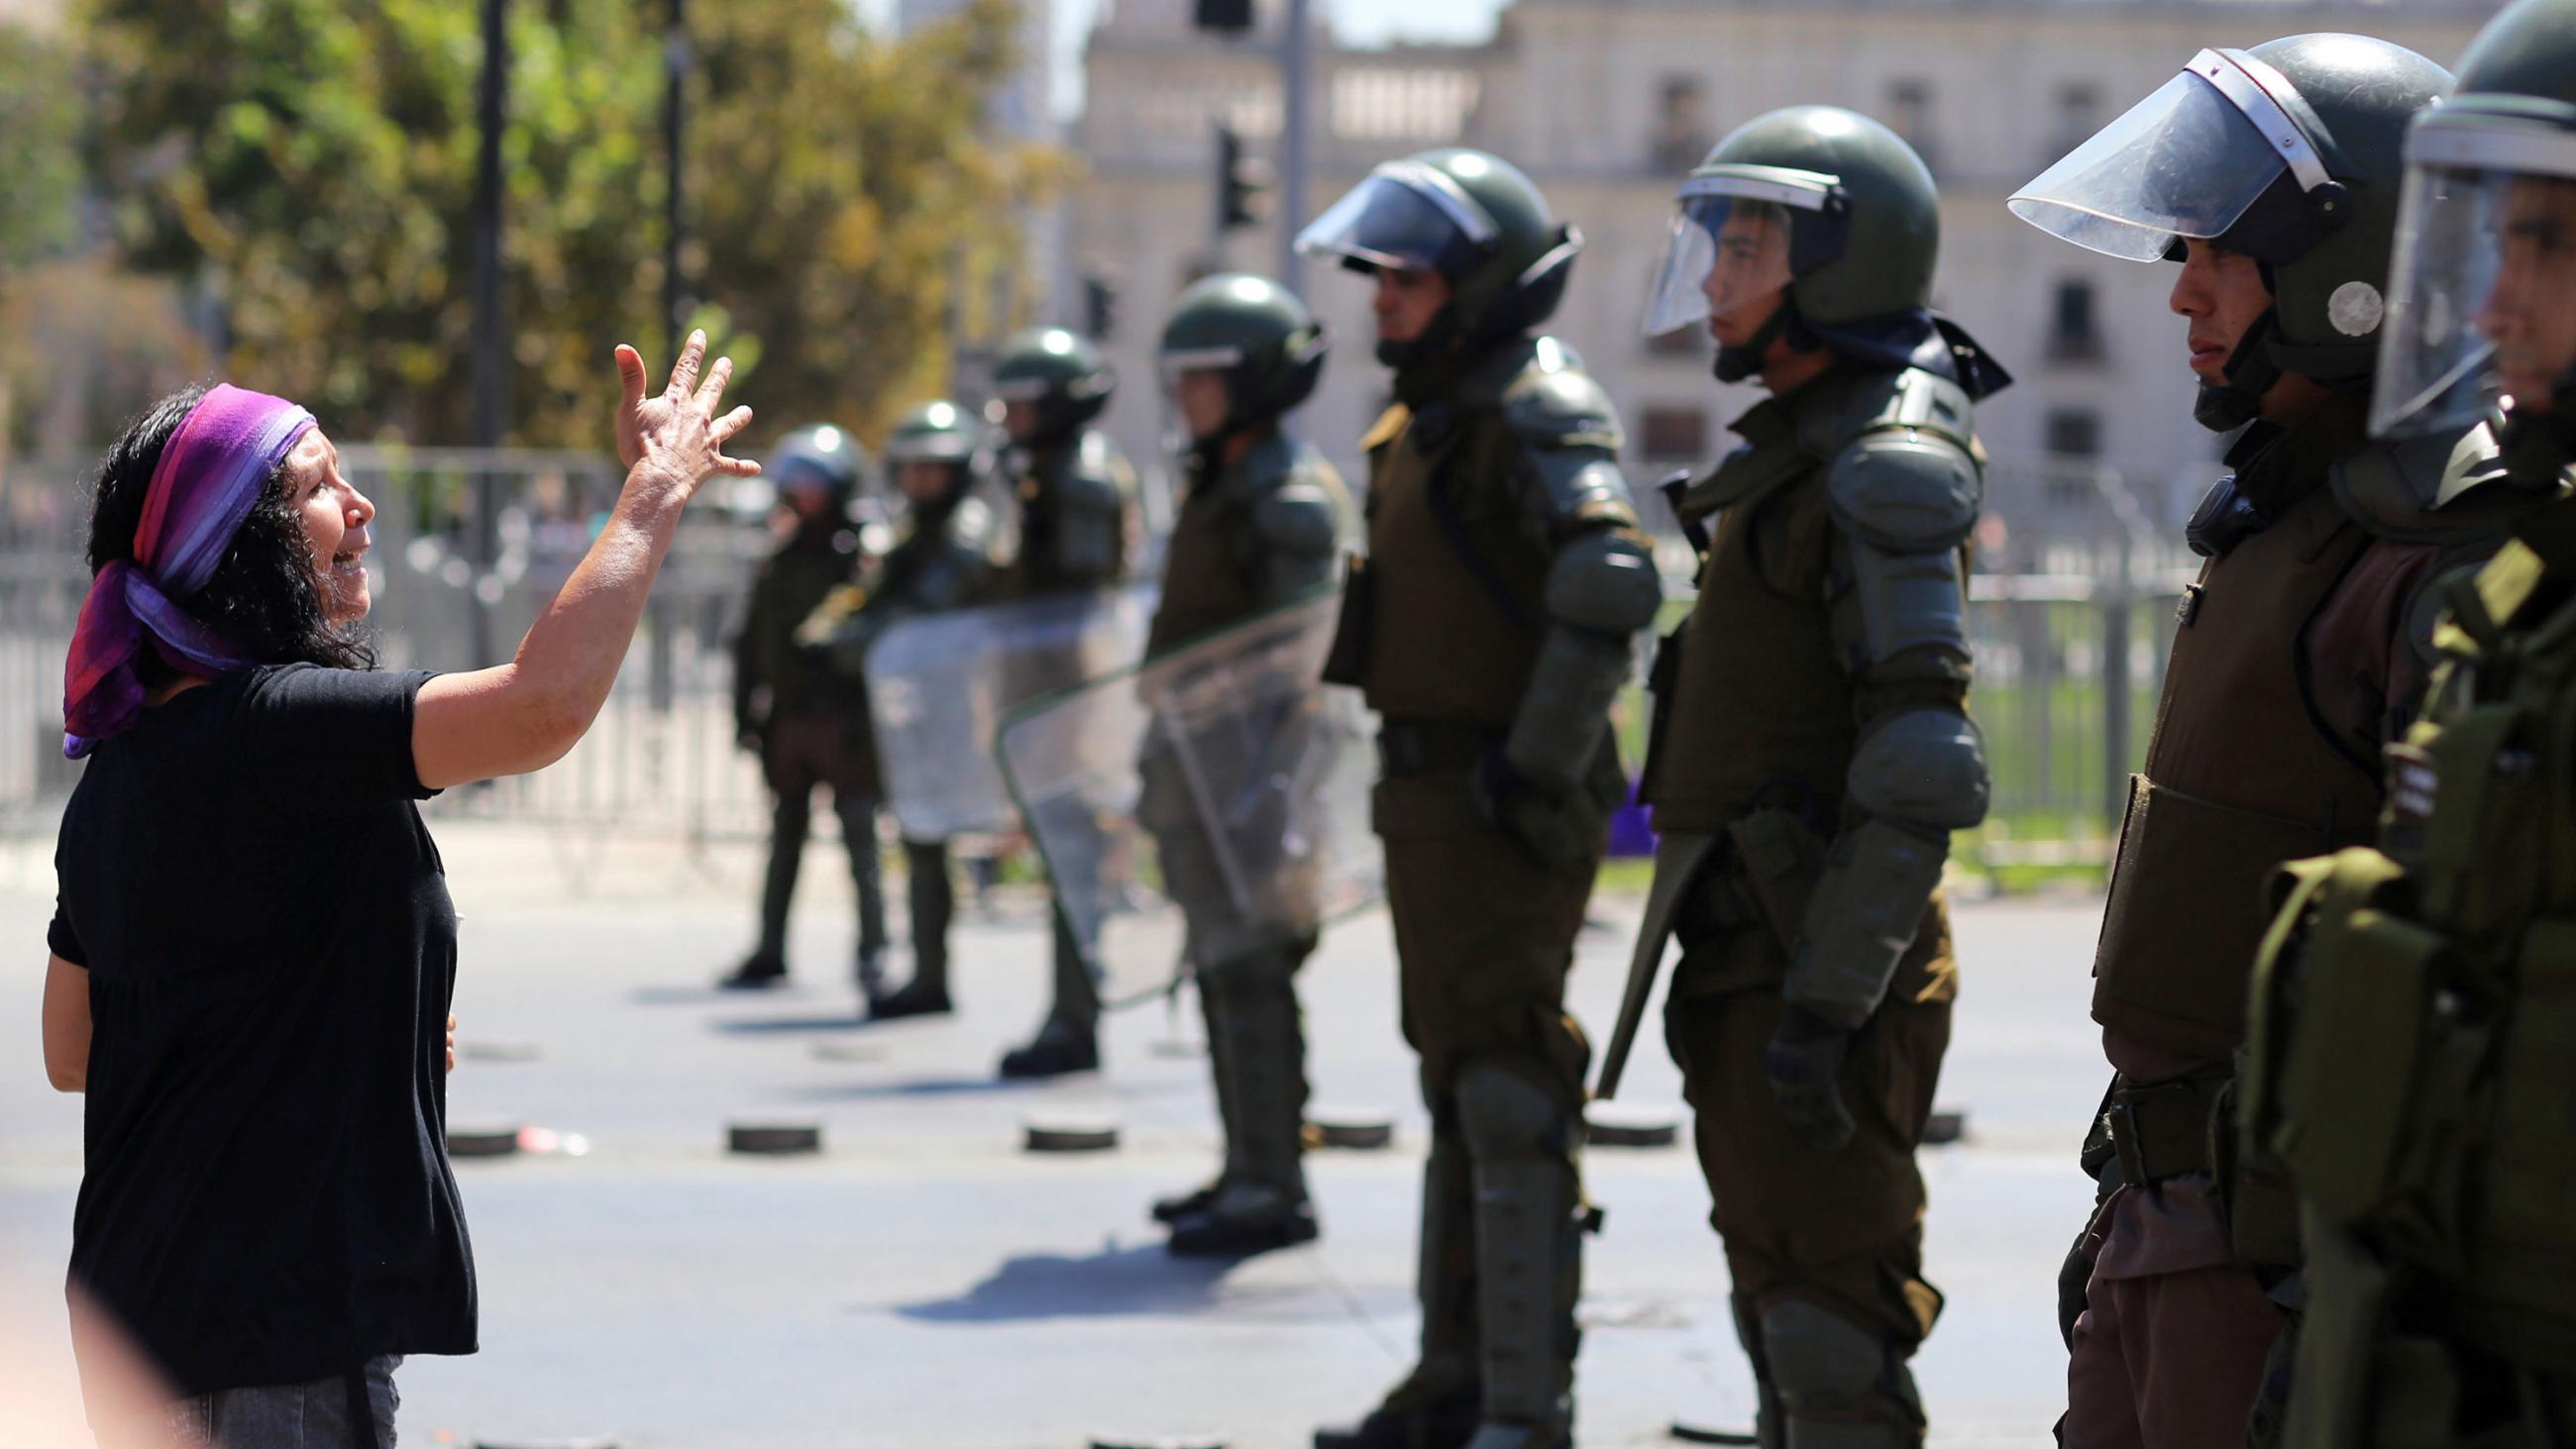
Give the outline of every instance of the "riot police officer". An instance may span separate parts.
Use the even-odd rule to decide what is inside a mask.
[[[972,604],[991,570],[994,525],[991,507],[972,494],[984,456],[983,429],[967,411],[945,399],[921,404],[897,422],[882,450],[905,510],[894,545],[888,550],[870,588],[842,590],[817,609],[800,631],[800,639],[849,676],[858,676],[868,646],[887,626],[904,619]],[[904,986],[869,1002],[872,1020],[947,1013],[952,1009],[948,980],[947,935],[954,906],[946,841],[903,839],[913,970]]]
[[[1162,592],[1147,648],[1151,659],[1331,586],[1355,520],[1347,490],[1322,455],[1289,439],[1281,419],[1310,395],[1326,362],[1325,333],[1297,297],[1273,281],[1248,275],[1217,275],[1195,284],[1180,296],[1160,338],[1158,362],[1187,437],[1186,485],[1166,559]],[[1318,1233],[1302,1167],[1305,1043],[1293,975],[1317,942],[1311,933],[1214,958],[1207,943],[1224,938],[1235,908],[1191,810],[1152,808],[1157,794],[1187,800],[1186,782],[1149,777],[1142,815],[1156,833],[1169,891],[1192,920],[1189,960],[1202,1004],[1226,1152],[1220,1176],[1205,1188],[1154,1205],[1154,1217],[1171,1225],[1170,1250],[1181,1255],[1243,1255],[1310,1240]]]
[[[1393,370],[1394,403],[1362,441],[1370,457],[1366,561],[1354,569],[1328,679],[1360,685],[1381,719],[1381,778],[1373,800],[1400,963],[1403,1032],[1419,1054],[1432,1131],[1422,1208],[1420,1363],[1356,1428],[1317,1433],[1318,1447],[1434,1444],[1514,1449],[1570,1445],[1581,1235],[1590,1220],[1575,1162],[1589,1046],[1562,1004],[1565,976],[1624,779],[1607,718],[1635,637],[1660,604],[1660,585],[1617,460],[1623,434],[1611,403],[1563,343],[1536,333],[1561,299],[1582,241],[1516,167],[1481,151],[1444,148],[1382,165],[1301,234],[1299,245],[1373,279],[1378,358]]]
[[[2448,91],[2451,77],[2429,59],[2387,42],[2346,35],[2301,35],[2241,50],[2205,50],[2161,89],[2015,194],[2012,209],[2052,234],[2119,258],[2181,262],[2168,305],[2183,318],[2202,425],[2240,432],[2226,454],[2235,471],[2202,501],[2187,536],[2206,562],[2185,596],[2144,771],[2134,779],[2096,959],[2093,1011],[2114,1076],[2081,1158],[2102,1197],[2065,1270],[2061,1314],[2071,1347],[2067,1444],[2196,1444],[2242,1435],[2299,1283],[2295,1202],[2278,1173],[2229,1149],[2236,1053],[2246,1040],[2247,978],[2266,925],[2260,886],[2280,860],[2367,840],[2379,808],[2381,751],[2412,713],[2427,667],[2433,578],[2490,550],[2520,500],[2496,486],[2492,439],[2459,428],[2393,445],[2366,436],[2408,121]]]
[[[788,971],[785,952],[789,908],[809,829],[812,792],[827,787],[848,847],[860,921],[856,975],[861,992],[872,1001],[881,993],[886,934],[876,827],[879,782],[862,689],[855,679],[831,670],[795,647],[795,630],[830,592],[852,581],[861,564],[858,536],[848,511],[865,463],[855,440],[837,426],[821,425],[791,431],[772,451],[766,467],[790,522],[788,534],[756,574],[734,653],[733,701],[738,741],[757,755],[774,798],[770,856],[762,893],[759,943],[752,954],[720,984],[730,988],[759,988],[781,983]]]
[[[2298,1183],[2307,1285],[2283,1440],[2304,1449],[2576,1443],[2576,1217],[2568,1212],[2569,1102],[2576,1099],[2576,874],[2576,520],[2565,486],[2576,451],[2576,2],[2518,0],[2489,23],[2460,62],[2456,93],[2413,123],[2373,423],[2383,434],[2443,438],[2503,405],[2502,446],[2514,494],[2533,503],[2490,565],[2446,584],[2438,666],[2420,722],[2391,750],[2381,848],[2295,863],[2257,975],[2242,1122],[2250,1150],[2278,1153]]]
[[[1005,345],[995,367],[995,394],[1012,454],[1008,485],[1018,508],[1018,548],[993,579],[995,597],[1022,600],[1105,589],[1126,575],[1135,485],[1131,469],[1103,434],[1090,426],[1112,398],[1114,376],[1095,346],[1063,328],[1041,328],[1018,334]],[[1000,1065],[1004,1077],[1041,1077],[1096,1068],[1099,1004],[1093,963],[1085,942],[1076,941],[1061,909],[1056,909],[1053,936],[1053,999],[1048,1016],[1031,1042],[1006,1054]],[[1022,698],[1081,681],[1079,662],[1068,659],[1062,676],[1013,680],[1010,694]]]
[[[1933,1325],[1942,1297],[1921,1275],[1922,1180],[1915,1164],[1949,1030],[1956,975],[1940,884],[1950,831],[1979,823],[1989,795],[1982,741],[1967,715],[1966,549],[1983,490],[1972,404],[2010,380],[1957,325],[1928,311],[1938,243],[1938,200],[1928,170],[1905,142],[1875,120],[1833,106],[1795,106],[1756,118],[1720,142],[1684,184],[1647,331],[1707,325],[1721,381],[1757,379],[1771,396],[1733,426],[1745,441],[1711,475],[1679,491],[1676,512],[1705,555],[1695,609],[1658,652],[1652,742],[1642,789],[1662,838],[1622,1029],[1631,1029],[1670,936],[1683,951],[1665,1015],[1733,1280],[1733,1317],[1756,1377],[1760,1442],[1792,1449],[1917,1443],[1926,1421],[1906,1363]]]

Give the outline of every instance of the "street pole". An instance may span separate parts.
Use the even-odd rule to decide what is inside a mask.
[[[1311,108],[1310,104],[1311,0],[1287,0],[1285,33],[1281,39],[1280,59],[1283,105],[1277,200],[1281,224],[1281,255],[1278,280],[1290,291],[1302,294],[1302,260],[1296,249],[1296,237],[1308,219],[1306,195],[1310,163]]]
[[[664,140],[667,168],[666,207],[666,236],[662,301],[669,346],[665,357],[675,361],[686,336],[686,298],[682,282],[683,188],[685,79],[693,60],[687,29],[686,0],[669,0],[665,38],[666,94],[664,113]]]
[[[506,386],[501,247],[503,216],[502,137],[507,108],[507,0],[481,0],[483,52],[477,99],[478,153],[472,220],[471,442],[480,450],[496,449],[502,441]],[[474,667],[486,665],[495,657],[490,603],[484,595],[498,557],[501,480],[486,459],[476,476],[473,551],[474,576],[469,589],[470,640]]]

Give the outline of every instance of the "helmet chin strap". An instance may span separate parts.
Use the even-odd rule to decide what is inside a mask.
[[[1374,349],[1378,361],[1394,371],[1395,391],[1399,400],[1416,405],[1439,396],[1454,378],[1466,353],[1466,337],[1453,303],[1444,303],[1415,337],[1398,342],[1381,338]]]
[[[2551,408],[2545,413],[2516,412],[2508,417],[2498,440],[2510,483],[2523,488],[2554,490],[2560,486],[2567,468],[2576,461],[2576,366],[2572,366],[2555,379],[2551,387]]]
[[[2259,418],[2263,398],[2284,374],[2266,343],[2277,329],[2277,309],[2268,309],[2249,326],[2225,364],[2222,383],[2201,382],[2193,409],[2195,421],[2212,432],[2229,433]]]
[[[1753,335],[1740,345],[1721,345],[1711,367],[1719,382],[1733,384],[1757,375],[1766,368],[1772,343],[1784,338],[1795,351],[1810,352],[1819,350],[1824,344],[1809,331],[1798,316],[1794,294],[1784,291],[1778,306]]]

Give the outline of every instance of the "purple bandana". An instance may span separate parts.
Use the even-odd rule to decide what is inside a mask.
[[[147,638],[163,660],[188,673],[211,678],[250,667],[237,648],[180,606],[209,580],[266,483],[314,420],[308,411],[284,399],[219,383],[193,408],[164,448],[150,482],[131,560],[113,560],[97,573],[80,612],[66,665],[65,757],[81,758],[100,741],[133,726],[147,693],[132,664]]]

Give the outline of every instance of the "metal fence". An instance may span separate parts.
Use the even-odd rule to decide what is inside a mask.
[[[2055,465],[1993,470],[1970,612],[1978,675],[1972,706],[1986,734],[1996,782],[1992,823],[1960,855],[1991,867],[2099,864],[2125,801],[2125,778],[2142,752],[2173,626],[2172,602],[2190,573],[2167,496],[2194,479],[2148,489],[2112,468]],[[590,735],[561,763],[538,774],[447,793],[429,808],[436,813],[534,822],[562,834],[569,882],[578,888],[582,844],[647,834],[690,844],[758,836],[767,807],[756,765],[733,746],[729,639],[754,562],[769,545],[757,491],[690,511],[613,696]],[[589,454],[344,448],[344,469],[377,504],[375,640],[387,666],[464,669],[503,659],[588,545],[620,481],[612,460]],[[16,463],[0,476],[0,834],[47,833],[79,770],[59,754],[63,652],[87,579],[79,556],[88,507],[75,464]]]

